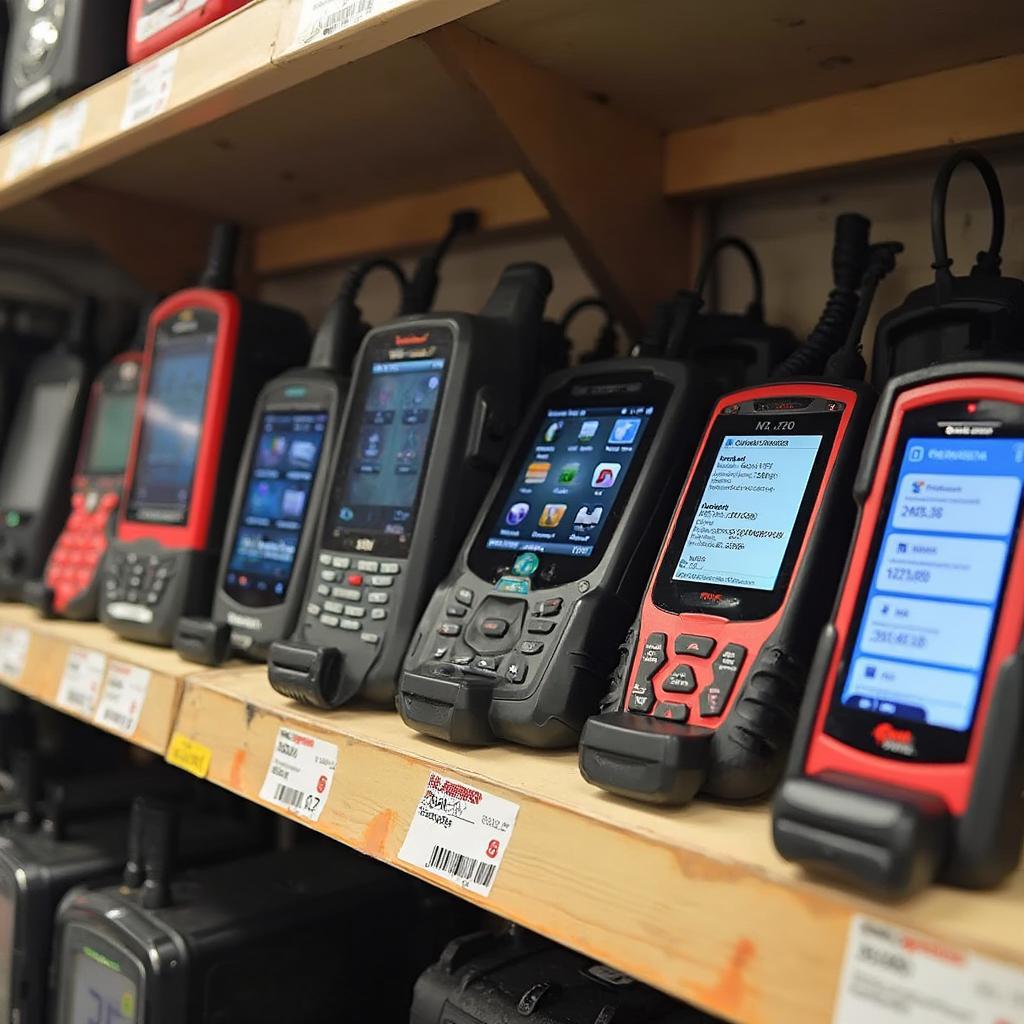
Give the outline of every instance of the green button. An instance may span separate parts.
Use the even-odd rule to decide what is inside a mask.
[[[13,528],[19,526],[21,522],[21,517],[19,513],[15,511],[8,511],[5,516],[5,522],[7,526]]]
[[[535,573],[539,565],[539,559],[536,553],[530,552],[525,552],[518,555],[513,564],[513,570],[516,575],[523,576],[530,576]]]
[[[530,591],[530,582],[528,578],[512,576],[502,576],[495,586],[496,591],[513,593],[523,595],[528,595]]]

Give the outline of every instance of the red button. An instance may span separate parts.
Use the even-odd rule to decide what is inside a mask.
[[[347,581],[350,586],[357,587],[362,585],[364,581],[363,575],[356,573],[352,573],[347,576]]]
[[[107,510],[115,508],[118,504],[119,498],[117,494],[110,492],[103,495],[100,500],[100,507]]]
[[[81,509],[85,503],[85,496],[81,493],[76,493],[72,495],[71,502],[72,509]]]

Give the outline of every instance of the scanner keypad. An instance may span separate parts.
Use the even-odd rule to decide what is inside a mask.
[[[316,591],[306,609],[307,615],[324,626],[349,632],[359,632],[361,641],[369,645],[378,645],[381,640],[380,630],[388,617],[392,590],[402,568],[401,563],[368,559],[357,559],[324,551],[318,555],[316,566]]]
[[[89,587],[97,572],[107,547],[111,521],[119,502],[118,494],[89,491],[76,493],[72,496],[70,513],[63,530],[48,560],[44,581],[53,592],[55,606],[60,609]]]

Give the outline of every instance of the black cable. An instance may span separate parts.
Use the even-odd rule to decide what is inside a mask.
[[[705,254],[697,275],[694,290],[703,301],[705,287],[719,255],[726,249],[734,249],[742,255],[746,262],[751,274],[754,296],[747,308],[747,315],[759,319],[763,319],[763,301],[764,291],[763,272],[759,259],[749,243],[736,236],[723,236],[712,243]]]
[[[559,326],[563,334],[568,336],[568,330],[572,322],[580,312],[592,309],[600,311],[604,317],[603,324],[593,348],[580,357],[580,361],[585,363],[613,357],[615,354],[617,337],[615,321],[606,303],[601,299],[595,296],[580,299],[570,305],[561,318]]]
[[[965,148],[954,151],[939,168],[933,189],[931,207],[931,228],[934,259],[932,266],[936,273],[937,284],[951,284],[953,260],[948,256],[945,217],[947,196],[950,180],[956,168],[965,162],[974,166],[982,178],[988,194],[992,217],[992,226],[989,248],[978,253],[971,275],[1000,276],[1001,250],[1005,227],[1005,205],[998,177],[993,166],[984,155],[975,149]]]
[[[405,287],[400,311],[402,315],[425,313],[432,308],[439,283],[439,267],[454,241],[461,235],[475,232],[479,226],[480,218],[477,210],[459,210],[451,215],[448,228],[445,234],[435,247],[418,261],[412,277]]]

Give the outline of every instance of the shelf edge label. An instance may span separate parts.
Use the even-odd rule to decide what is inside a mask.
[[[167,762],[174,766],[189,772],[202,780],[207,777],[212,759],[212,749],[180,733],[174,733],[168,748],[166,756]]]
[[[10,153],[4,175],[4,182],[9,183],[33,171],[40,162],[45,142],[46,132],[42,125],[19,129],[12,143]]]
[[[130,738],[134,735],[139,723],[148,691],[151,675],[149,670],[119,661],[110,661],[106,682],[94,720],[98,724]]]
[[[513,832],[520,805],[438,773],[431,771],[397,858],[478,896],[489,896]]]
[[[167,107],[170,99],[178,55],[178,49],[170,49],[135,67],[131,73],[126,101],[121,120],[121,130],[127,130],[162,113]]]
[[[289,52],[308,46],[352,28],[369,19],[405,5],[410,0],[304,0],[299,16],[295,36]]]
[[[56,695],[56,704],[66,710],[89,717],[94,714],[99,696],[106,667],[106,656],[101,652],[73,646],[68,652]]]
[[[8,625],[0,626],[0,676],[15,682],[19,681],[24,671],[31,639],[31,634],[27,628]]]
[[[1008,1024],[1024,1020],[1024,970],[864,915],[855,915],[851,921],[833,1016],[831,1024],[929,1024],[938,1020],[971,1024]]]
[[[40,165],[44,167],[75,152],[81,144],[88,112],[88,104],[85,98],[64,105],[57,109],[51,119],[42,150]]]
[[[328,800],[338,760],[338,749],[336,745],[286,727],[279,727],[270,761],[259,795],[260,799],[276,807],[312,822],[318,821]]]

